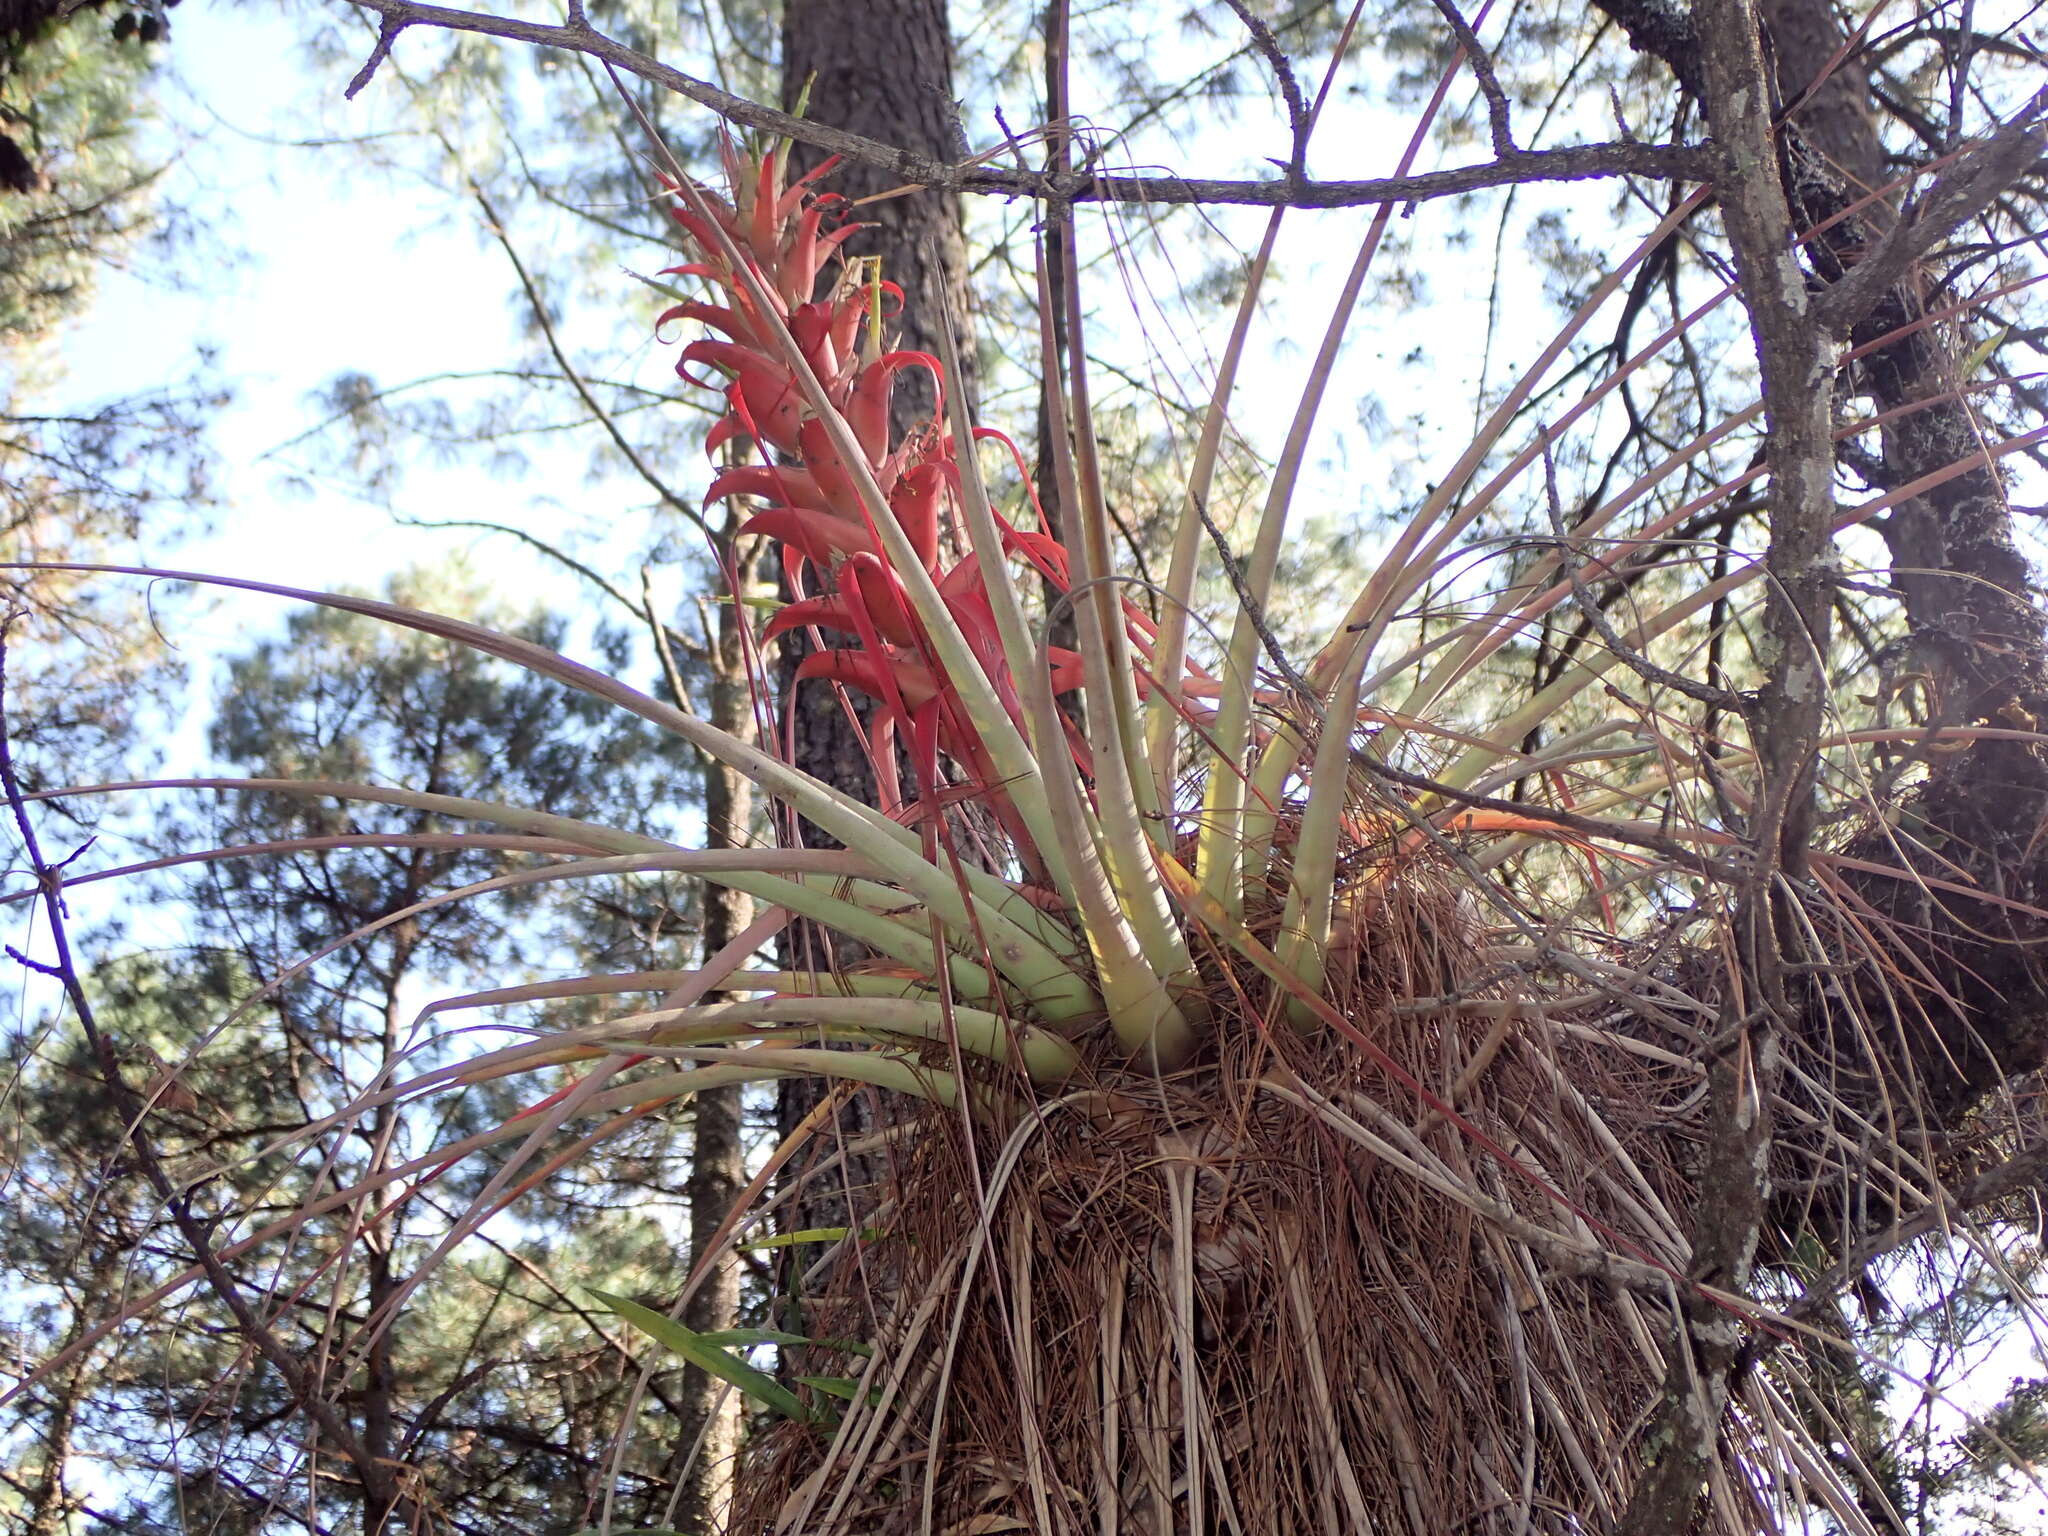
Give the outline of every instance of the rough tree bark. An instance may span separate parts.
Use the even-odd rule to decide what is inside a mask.
[[[1931,677],[1935,719],[1944,724],[2024,725],[2048,716],[2048,634],[1999,470],[1984,464],[1906,500],[1880,524],[1913,640],[1912,669]],[[1937,1134],[2017,1072],[2033,1070],[2048,1053],[2048,973],[2039,960],[2038,925],[2008,908],[1966,902],[1943,911],[1909,881],[1866,881],[1877,908],[1910,928],[1930,927],[1947,940],[1939,983],[1963,1005],[1933,1011],[1934,1028],[1909,1036],[1906,1065],[1926,1086]],[[1788,186],[1802,225],[1815,228],[1875,193],[1879,200],[1840,220],[1810,247],[1816,276],[1837,284],[1899,223],[1901,192],[1884,187],[1886,161],[1869,79],[1853,60],[1828,73],[1845,40],[1834,9],[1822,0],[1767,0],[1780,98],[1794,102],[1827,76],[1797,119],[1788,152]],[[1941,273],[1915,267],[1877,296],[1844,330],[1853,347],[1882,343],[1856,365],[1856,382],[1884,411],[1918,406],[1882,432],[1882,465],[1861,467],[1881,484],[1900,487],[1978,454],[1988,440],[1964,396],[1956,395],[1955,361],[1939,327],[1894,334],[1918,321],[1944,287]],[[2048,863],[2035,845],[2037,830],[2048,821],[2048,761],[2032,743],[1981,742],[1937,765],[1915,809],[1987,891],[2036,907],[2048,893]],[[1854,852],[1889,861],[1898,857],[1891,839],[1879,836]]]
[[[1885,1071],[1923,1084],[1937,1134],[2013,1076],[2039,1067],[2048,1053],[2048,971],[2040,964],[2037,924],[2007,903],[2039,905],[2048,891],[2048,856],[2035,846],[2035,830],[2048,821],[2048,758],[2029,742],[1987,741],[1937,756],[1909,811],[1941,841],[1948,881],[1961,869],[2002,903],[1953,898],[1938,904],[1912,881],[1887,875],[1857,878],[1857,893],[1886,915],[1936,941],[1922,946],[1936,960],[1920,1001],[1932,1026],[1902,1030],[1889,1040]],[[2031,726],[2048,715],[2048,634],[1999,470],[1982,464],[1906,499],[1876,526],[1887,542],[1914,654],[1897,674],[1929,678],[1934,723]],[[1789,120],[1781,141],[1780,173],[1799,230],[1837,221],[1803,250],[1811,282],[1838,289],[1900,220],[1897,189],[1852,215],[1844,212],[1883,186],[1886,161],[1877,128],[1883,109],[1854,58],[1837,65],[1846,38],[1827,0],[1767,0],[1762,9],[1781,111],[1833,72]],[[1835,327],[1851,346],[1878,345],[1856,364],[1852,383],[1884,412],[1912,406],[1883,430],[1881,463],[1856,468],[1896,488],[1979,454],[1987,441],[1965,399],[1954,394],[1954,363],[1939,327],[1895,334],[1927,312],[1942,275],[1915,263]],[[1598,0],[1641,50],[1661,58],[1689,93],[1704,93],[1703,30],[1692,15],[1648,0]],[[1900,844],[1882,831],[1848,851],[1897,868]],[[2020,166],[2043,152],[2039,120],[2012,155]],[[1859,1069],[1876,1093],[1879,1073]]]
[[[792,111],[803,100],[806,117],[949,161],[964,158],[964,134],[952,92],[953,48],[945,0],[882,0],[854,6],[838,0],[787,0],[783,14],[783,104]],[[873,226],[860,236],[859,253],[880,257],[883,278],[903,289],[904,313],[896,323],[894,346],[939,356],[945,315],[966,316],[965,252],[958,194],[922,190],[856,208],[850,215]],[[783,697],[797,766],[870,802],[875,789],[863,749],[837,689],[818,681],[792,692],[788,681],[808,647],[801,635],[790,635],[781,654]],[[796,1228],[841,1227],[847,1221],[844,1191],[868,1181],[873,1169],[854,1157],[788,1208],[787,1221]],[[872,166],[843,164],[825,186],[853,201],[891,191],[899,181]],[[934,400],[921,372],[900,374],[893,415],[899,434],[930,413]],[[817,1105],[825,1090],[813,1080],[792,1078],[778,1090],[778,1120],[786,1135]],[[791,957],[799,964],[847,963],[859,956],[844,950],[828,954],[817,934],[799,933]],[[867,1099],[851,1102],[838,1118],[838,1146],[873,1127]],[[799,145],[795,164],[807,169],[821,157]],[[830,847],[830,839],[806,825],[805,842]]]
[[[1048,148],[1049,169],[1057,174],[1072,170],[1072,137],[1064,129],[1069,117],[1070,11],[1068,0],[1049,0],[1044,17],[1045,64],[1043,88],[1047,122],[1054,125]],[[1038,501],[1055,535],[1066,542],[1068,514],[1061,502],[1055,469],[1051,414],[1041,391],[1036,410],[1034,484]],[[1060,241],[1046,240],[1043,251],[1052,322],[1055,356],[1045,361],[1064,378],[1067,337],[1065,296],[1068,278]],[[1048,624],[1048,643],[1068,649],[1076,649],[1075,618],[1048,581],[1042,590],[1053,615]]]
[[[1708,1061],[1708,1118],[1700,1182],[1715,1198],[1699,1201],[1689,1279],[1720,1291],[1747,1294],[1767,1218],[1775,1106],[1782,1080],[1786,1033],[1798,1029],[1799,999],[1793,969],[1826,960],[1811,951],[1795,892],[1807,883],[1820,743],[1828,704],[1826,661],[1833,596],[1833,343],[1816,314],[1802,271],[1786,258],[1794,242],[1794,217],[1778,175],[1762,36],[1751,0],[1700,0],[1703,103],[1714,142],[1720,207],[1744,295],[1762,386],[1770,479],[1763,687],[1748,707],[1751,736],[1760,746],[1758,793],[1750,824],[1750,867],[1740,890],[1734,928],[1737,971],[1723,986],[1719,1033]],[[1687,1530],[1719,1447],[1719,1427],[1748,1337],[1735,1316],[1696,1290],[1687,1296],[1664,1395],[1643,1442],[1654,1450],[1619,1523],[1628,1536]]]

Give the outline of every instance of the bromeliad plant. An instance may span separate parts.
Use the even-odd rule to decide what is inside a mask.
[[[925,1120],[909,1174],[876,1198],[889,1226],[870,1240],[857,1293],[847,1264],[810,1309],[819,1327],[876,1342],[863,1392],[822,1455],[817,1423],[801,1418],[759,1450],[736,1529],[871,1528],[905,1486],[876,1443],[922,1430],[924,1507],[997,1522],[981,1528],[1303,1529],[1330,1491],[1292,1485],[1285,1466],[1330,1461],[1357,1529],[1404,1509],[1414,1530],[1450,1528],[1461,1493],[1484,1481],[1483,1425],[1510,1455],[1489,1354],[1508,1345],[1500,1320],[1472,1313],[1429,1344],[1471,1372],[1457,1391],[1424,1390],[1411,1332],[1393,1350],[1367,1343],[1376,1268],[1470,1260],[1473,1230],[1442,1234],[1432,1196],[1555,1257],[1675,1279],[1679,1243],[1560,1174],[1613,1134],[1587,1109],[1552,1118],[1540,1143],[1479,1107],[1560,1086],[1556,1060],[1510,1062],[1520,1004],[1481,958],[1482,917],[1460,884],[1475,832],[1565,841],[1598,865],[1599,825],[1458,795],[1515,759],[1481,737],[1445,773],[1436,803],[1389,793],[1400,736],[1440,734],[1417,713],[1370,703],[1368,662],[1449,541],[1420,537],[1452,504],[1446,490],[1410,528],[1406,562],[1385,566],[1309,673],[1262,682],[1263,610],[1295,467],[1283,464],[1239,585],[1236,628],[1213,674],[1190,660],[1188,621],[1233,354],[1217,387],[1156,625],[1115,577],[1080,356],[1069,391],[1047,384],[1060,500],[1078,515],[1072,548],[994,507],[977,450],[1000,437],[972,426],[945,360],[881,347],[889,286],[856,261],[831,262],[853,225],[822,235],[824,167],[789,185],[774,149],[752,165],[729,156],[730,202],[675,177],[676,215],[698,258],[668,274],[708,282],[719,302],[680,302],[661,317],[711,329],[682,349],[679,373],[718,372],[728,409],[710,443],[750,445],[761,459],[720,472],[708,494],[760,504],[742,529],[777,541],[793,592],[763,637],[806,626],[824,641],[795,672],[866,696],[877,808],[793,778],[791,800],[873,871],[782,907],[833,924],[884,958],[827,978],[725,977],[781,990],[751,1011],[830,1033],[842,993],[883,989],[921,1022],[859,1029],[869,1064],[822,1067],[874,1083],[882,1062],[919,1076],[918,1096],[970,1114]],[[1547,1373],[1587,1346],[1630,1363],[1581,1386],[1579,1409],[1610,1426],[1640,1405],[1653,1366],[1616,1323],[1581,1305],[1532,1351]],[[965,861],[950,842],[945,807],[965,798],[987,807],[1007,835],[1008,868]],[[1372,1253],[1321,1208],[1373,1167],[1418,1181],[1399,1197],[1375,1190]],[[1074,612],[1075,653],[1036,639],[1018,569],[1040,576]],[[903,434],[892,429],[893,387],[912,368],[931,374],[941,417]],[[1570,1424],[1554,1420],[1514,1454],[1593,1469]],[[1266,1353],[1310,1362],[1294,1393],[1254,1390],[1242,1371]],[[1626,1473],[1610,1465],[1579,1491],[1590,1502],[1620,1499]],[[1452,655],[1470,670],[1498,624],[1480,622]],[[940,1425],[957,1414],[976,1454],[951,1458]],[[1617,734],[1605,721],[1569,741],[1574,756]],[[653,1015],[651,1037],[673,1048],[693,1037]],[[1359,725],[1375,731],[1379,771],[1360,763]],[[1218,1327],[1264,1335],[1216,1354]],[[773,1040],[746,1053],[761,1064],[791,1057]],[[991,1175],[973,1148],[989,1136],[1002,1151]],[[1070,1263],[1049,1256],[1074,1231],[1087,1233]],[[1302,404],[1298,438],[1315,415],[1319,380]]]
[[[852,252],[860,232],[779,149],[728,160],[725,198],[674,169],[667,185],[691,258],[666,275],[704,288],[660,317],[695,327],[677,370],[724,393],[709,500],[747,499],[745,534],[774,541],[795,594],[758,637],[814,632],[796,681],[859,696],[877,795],[871,805],[681,710],[528,642],[390,604],[243,583],[433,632],[607,699],[685,738],[842,846],[686,850],[636,832],[404,788],[270,779],[230,787],[382,801],[492,828],[496,846],[547,861],[444,896],[596,875],[682,870],[753,895],[763,915],[700,968],[497,988],[439,1002],[425,1015],[555,998],[660,995],[657,1004],[371,1087],[293,1140],[317,1143],[377,1109],[515,1074],[582,1066],[528,1110],[221,1244],[224,1263],[341,1212],[356,1235],[463,1157],[496,1159],[479,1195],[384,1306],[391,1316],[445,1258],[537,1181],[628,1123],[712,1087],[812,1076],[885,1096],[890,1172],[814,1266],[800,1330],[705,1340],[622,1301],[621,1311],[779,1414],[746,1453],[733,1529],[1020,1531],[1583,1530],[1611,1522],[1637,1488],[1639,1427],[1660,1410],[1682,1318],[1770,1328],[1754,1301],[1691,1279],[1706,1034],[1735,984],[1664,964],[1658,945],[1676,931],[1732,922],[1741,882],[1722,857],[1769,784],[1715,689],[1684,690],[1656,657],[1719,641],[1757,567],[1724,566],[1621,629],[1588,589],[1656,572],[1672,534],[1739,493],[1761,467],[1661,507],[1649,498],[1757,416],[1742,410],[1567,521],[1548,469],[1611,393],[1735,292],[1714,294],[1521,444],[1509,440],[1549,368],[1699,200],[1678,207],[1588,297],[1399,532],[1320,650],[1299,667],[1279,650],[1265,611],[1325,383],[1387,217],[1361,243],[1242,561],[1217,547],[1208,506],[1230,398],[1281,215],[1259,249],[1195,450],[1164,587],[1140,592],[1119,574],[1095,449],[1079,293],[1066,292],[1072,374],[1045,380],[1064,539],[1033,509],[999,510],[982,458],[1005,442],[970,419],[953,359],[887,349],[893,286]],[[1820,1390],[1783,1354],[1744,1371],[1705,1472],[1715,1530],[1763,1530],[1819,1505],[1846,1531],[1875,1528],[1815,1428]],[[1490,590],[1458,570],[1491,509],[1532,494],[1550,507],[1554,538],[1511,550]],[[1503,653],[1573,613],[1601,643],[1576,646],[1519,702],[1499,686]],[[757,969],[754,957],[793,919],[856,941],[868,958],[835,967]],[[860,1378],[774,1379],[736,1350],[851,1339]],[[1864,1154],[1815,1096],[1802,1111],[1812,1165]],[[1218,644],[1199,644],[1198,584],[1221,570],[1236,598]],[[1025,592],[1043,583],[1073,615],[1074,649],[1046,644]],[[951,810],[979,805],[1002,834],[993,857],[962,854]],[[907,432],[893,424],[905,374],[929,375],[938,414]],[[1879,512],[1903,490],[1842,512],[1841,527]],[[774,1156],[791,1169],[819,1114]]]
[[[825,588],[782,609],[765,637],[805,625],[839,639],[805,658],[795,675],[850,685],[877,703],[870,753],[884,817],[923,824],[924,883],[954,881],[937,857],[944,818],[912,815],[965,792],[986,806],[1002,825],[1025,880],[1008,886],[977,870],[947,919],[988,936],[977,958],[988,962],[970,997],[984,1003],[1005,994],[1052,1026],[1104,1011],[1125,1046],[1170,1069],[1188,1055],[1193,975],[1185,939],[1171,917],[1153,855],[1171,836],[1148,775],[1131,773],[1139,691],[1160,692],[1129,656],[1133,644],[1152,662],[1150,623],[1085,557],[1077,567],[1044,528],[1020,530],[992,507],[971,446],[979,442],[935,357],[880,349],[882,301],[895,290],[850,266],[815,300],[821,263],[856,225],[819,238],[824,205],[806,189],[829,165],[785,190],[773,150],[752,174],[735,165],[736,203],[718,206],[683,182],[677,219],[706,258],[676,271],[709,279],[723,291],[724,305],[679,304],[661,318],[702,320],[724,334],[685,346],[679,372],[701,363],[726,373],[729,413],[711,435],[712,448],[743,436],[769,460],[726,470],[711,485],[711,499],[747,494],[767,503],[741,529],[777,539],[798,589],[809,579]],[[1061,593],[1073,593],[1081,653],[1041,646],[1033,637],[1010,570],[1021,559]],[[927,370],[952,418],[891,442],[892,390],[903,369]],[[1090,732],[1059,710],[1059,697],[1091,684]],[[895,742],[907,744],[914,794],[907,802],[898,781]],[[1046,914],[1078,913],[1084,965],[1074,935]],[[947,567],[941,553],[948,539],[968,550]]]

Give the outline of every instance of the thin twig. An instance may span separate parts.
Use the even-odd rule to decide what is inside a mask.
[[[1742,713],[1745,702],[1734,692],[1658,666],[1624,640],[1584,582],[1581,572],[1585,563],[1564,524],[1549,426],[1539,424],[1548,516],[1557,543],[1560,566],[1570,585],[1573,603],[1604,644],[1632,670],[1647,681],[1664,686],[1713,709]]]
[[[1511,158],[1520,153],[1513,137],[1508,99],[1495,71],[1491,54],[1478,40],[1476,33],[1453,0],[1435,0],[1436,7],[1443,16],[1464,52],[1487,107],[1492,144],[1497,156],[1503,159]]]
[[[1241,562],[1232,550],[1224,534],[1211,517],[1203,497],[1190,498],[1219,555],[1242,611],[1248,618],[1275,668],[1301,698],[1312,701],[1319,698],[1319,692],[1290,661],[1269,626],[1262,606],[1251,590]]]
[[[1308,136],[1312,121],[1290,61],[1265,22],[1255,14],[1243,0],[1225,0],[1251,36],[1255,48],[1267,61],[1273,72],[1288,114],[1291,139],[1290,155],[1286,167],[1290,179],[1299,182],[1306,180],[1305,156]]]
[[[382,20],[376,41],[366,61],[344,89],[344,99],[352,99],[370,83],[380,65],[388,58],[398,36],[408,24],[406,20],[387,15]]]
[[[2048,1140],[2036,1142],[1949,1192],[1857,1243],[1843,1259],[1806,1286],[1803,1296],[1781,1310],[1787,1317],[1802,1319],[1820,1311],[1845,1288],[1861,1277],[1872,1263],[1883,1256],[1947,1228],[1958,1215],[2023,1194],[2037,1195],[2048,1172]]]
[[[1986,211],[2007,189],[2037,166],[2048,149],[2048,87],[2044,87],[1976,149],[1945,169],[1918,202],[1914,217],[1894,225],[1872,249],[1822,295],[1816,305],[1821,321],[1838,335],[1848,333],[1915,264],[1967,222]]]
[[[552,356],[582,403],[636,473],[662,500],[708,535],[710,530],[696,505],[672,489],[628,439],[593,394],[568,355],[557,334],[545,302],[487,192],[472,179],[469,189],[485,218],[486,227],[508,257]]]

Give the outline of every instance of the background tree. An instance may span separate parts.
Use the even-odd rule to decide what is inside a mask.
[[[781,103],[817,121],[943,158],[964,154],[965,134],[954,79],[954,43],[946,0],[893,0],[855,12],[822,0],[797,0],[782,7],[780,46]],[[890,346],[938,357],[946,315],[965,330],[970,312],[960,200],[953,193],[904,188],[886,169],[857,163],[839,165],[825,184],[848,204],[846,216],[871,226],[862,236],[863,253],[877,261],[880,278],[902,289],[901,319],[890,324]],[[816,647],[804,631],[792,631],[780,640],[779,697],[793,761],[818,778],[867,798],[875,792],[864,737],[874,718],[854,693],[829,682],[796,683],[796,668]],[[839,1174],[828,1183],[807,1180],[808,1194],[784,1218],[789,1231],[848,1229],[857,1191],[877,1181],[878,1164],[848,1149],[889,1117],[869,1093],[845,1103],[834,1113],[833,1134],[815,1144],[839,1160]],[[806,923],[791,936],[787,950],[792,964],[851,963],[863,952]],[[815,1080],[793,1079],[777,1088],[778,1124],[787,1137],[834,1091]],[[929,415],[933,400],[929,378],[907,373],[894,402],[894,419],[903,429]],[[806,147],[796,151],[791,164],[798,174],[818,168],[826,157]],[[834,846],[834,839],[805,824],[799,835],[813,846]],[[810,1270],[815,1255],[798,1249],[786,1260],[794,1272]],[[805,596],[783,574],[785,597]],[[789,1324],[799,1334],[806,1326],[800,1313]]]
[[[200,433],[221,395],[202,358],[123,397],[79,411],[50,411],[44,401],[62,370],[56,354],[64,325],[90,303],[97,275],[153,237],[172,249],[190,238],[153,192],[157,174],[137,142],[151,114],[147,96],[151,51],[135,33],[135,14],[119,39],[101,12],[25,4],[0,14],[0,543],[17,559],[118,559],[146,523],[158,534],[188,527],[203,516],[209,497],[209,453]],[[0,579],[0,607],[20,611],[14,672],[16,724],[25,759],[54,781],[111,776],[142,701],[175,687],[176,670],[136,602],[57,573],[9,572]]]
[[[425,1517],[459,1530],[575,1524],[601,1503],[615,1472],[608,1449],[636,1380],[631,1357],[580,1288],[586,1282],[635,1291],[672,1284],[675,1243],[687,1226],[692,1138],[686,1125],[647,1121],[608,1174],[562,1184],[509,1230],[487,1232],[458,1285],[387,1332],[369,1326],[489,1173],[467,1169],[340,1209],[320,1232],[359,1231],[361,1253],[339,1272],[310,1266],[306,1239],[262,1244],[236,1261],[251,1294],[291,1296],[286,1335],[377,1464],[415,1469],[380,1491],[327,1471],[310,1503],[276,1475],[300,1405],[278,1375],[247,1355],[220,1303],[203,1298],[137,1336],[81,1354],[42,1399],[40,1432],[18,1447],[11,1480],[33,1528],[68,1531],[86,1487],[135,1488],[125,1512],[98,1511],[132,1529],[273,1528],[278,1521],[370,1528]],[[515,889],[488,905],[419,905],[448,887],[508,873],[534,857],[444,835],[438,818],[399,807],[349,811],[242,792],[176,841],[254,848],[315,840],[311,857],[259,855],[215,863],[184,893],[202,948],[101,972],[101,1006],[122,1020],[157,1095],[149,1133],[214,1209],[242,1209],[256,1225],[320,1192],[404,1161],[427,1138],[489,1126],[522,1106],[517,1094],[486,1083],[425,1121],[392,1105],[293,1164],[260,1155],[379,1080],[433,1068],[446,1053],[421,1041],[414,1015],[456,975],[513,984],[564,968],[669,969],[693,952],[707,915],[684,890],[646,877],[563,897],[558,886]],[[534,681],[509,680],[483,661],[355,619],[316,614],[229,663],[211,739],[226,768],[400,783],[658,826],[672,811],[666,785],[686,765],[660,740]],[[55,1297],[28,1326],[56,1348],[77,1340],[109,1295],[158,1283],[191,1257],[151,1238],[152,1204],[125,1167],[120,1118],[71,1034],[43,1029],[15,1038],[14,1137],[31,1152],[16,1173],[39,1216],[10,1233],[9,1268],[17,1286],[49,1287]],[[652,1450],[625,1462],[627,1497],[666,1507],[674,1474]],[[474,603],[460,580],[408,578],[393,596],[446,609]],[[269,996],[254,983],[352,934],[358,936]],[[647,1383],[656,1403],[677,1414],[682,1373],[663,1369]],[[527,632],[559,640],[553,620]]]

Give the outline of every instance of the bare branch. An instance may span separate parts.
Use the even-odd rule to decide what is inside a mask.
[[[1844,1258],[1810,1283],[1797,1301],[1784,1309],[1785,1315],[1799,1320],[1821,1311],[1826,1304],[1865,1273],[1869,1266],[1883,1256],[1947,1229],[1962,1214],[2021,1195],[2037,1193],[2048,1176],[2048,1142],[2036,1141],[1960,1186],[1857,1243]]]
[[[407,24],[404,20],[386,15],[380,27],[376,41],[368,58],[344,89],[344,99],[352,99],[370,83],[380,65],[387,59],[397,38]]]
[[[1618,142],[1514,153],[1489,163],[1410,176],[1362,180],[1215,180],[1172,175],[1104,176],[1083,173],[1051,174],[965,162],[951,165],[910,150],[800,118],[720,89],[615,41],[584,22],[555,26],[403,0],[349,0],[398,28],[415,25],[476,33],[588,55],[695,101],[738,125],[762,130],[885,169],[916,186],[990,196],[1044,198],[1052,201],[1233,205],[1314,209],[1416,203],[1501,186],[1628,176],[1686,182],[1707,180],[1710,159],[1701,145]]]
[[[1495,71],[1491,54],[1480,42],[1472,26],[1453,0],[1435,0],[1436,7],[1447,22],[1465,54],[1486,105],[1493,148],[1498,157],[1509,159],[1520,153],[1513,138],[1509,101]]]
[[[1761,374],[1770,479],[1763,686],[1745,708],[1760,774],[1749,824],[1750,868],[1739,885],[1731,936],[1736,975],[1724,995],[1721,1031],[1707,1058],[1707,1114],[1698,1183],[1713,1194],[1695,1212],[1688,1277],[1696,1286],[1742,1296],[1748,1290],[1768,1207],[1777,1092],[1784,1068],[1783,1036],[1798,1015],[1788,978],[1806,956],[1796,892],[1807,873],[1821,732],[1829,699],[1825,666],[1834,591],[1832,413],[1835,349],[1810,300],[1804,273],[1793,258],[1795,224],[1780,176],[1767,68],[1755,0],[1698,0],[1702,99],[1716,152],[1715,181]],[[1691,1531],[1716,1458],[1744,1339],[1727,1314],[1696,1291],[1685,1298],[1660,1400],[1644,1434],[1649,1459],[1615,1528],[1624,1536],[1680,1536]]]
[[[1290,60],[1267,25],[1241,0],[1225,0],[1247,30],[1257,51],[1266,59],[1273,72],[1288,114],[1291,137],[1291,150],[1286,168],[1291,179],[1300,180],[1306,177],[1305,152],[1311,119]]]

